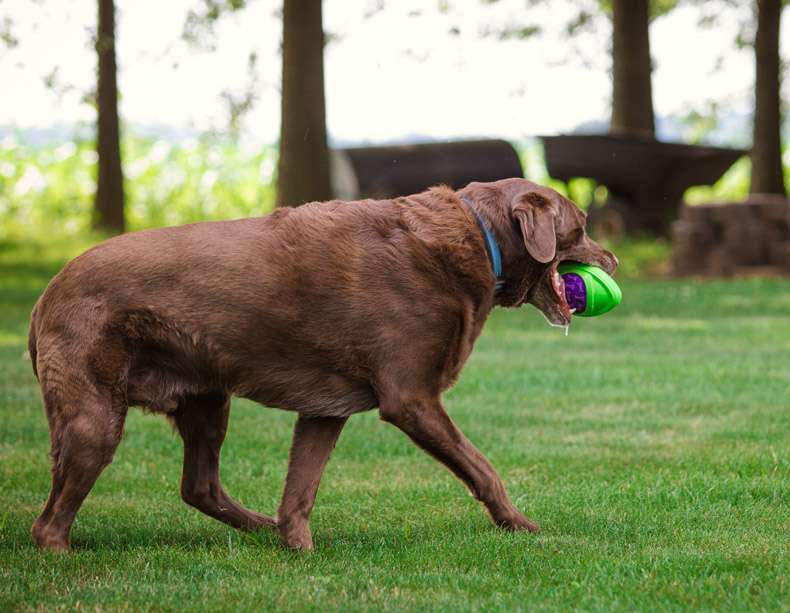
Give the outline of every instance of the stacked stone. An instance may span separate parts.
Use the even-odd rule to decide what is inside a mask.
[[[726,276],[759,272],[790,275],[790,200],[779,196],[767,195],[750,196],[748,202],[689,206],[683,206],[679,220],[672,225],[672,260],[674,272],[679,275],[701,275]]]

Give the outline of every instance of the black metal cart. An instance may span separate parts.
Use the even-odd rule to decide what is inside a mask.
[[[592,208],[589,217],[590,226],[603,232],[649,233],[667,237],[672,222],[677,218],[684,192],[693,185],[709,185],[715,183],[736,160],[749,152],[745,150],[662,142],[634,137],[603,135],[559,135],[542,137],[547,168],[551,177],[563,181],[578,177],[588,177],[609,188],[609,199],[603,206]]]

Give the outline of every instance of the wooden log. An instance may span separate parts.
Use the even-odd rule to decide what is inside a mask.
[[[771,244],[770,255],[770,263],[778,268],[785,274],[790,274],[790,241]]]
[[[714,234],[710,224],[702,222],[693,222],[680,220],[672,224],[672,242],[673,246],[684,246],[690,249],[701,251],[707,250],[714,243]]]
[[[729,253],[735,265],[765,265],[768,260],[768,245],[765,241],[765,237],[763,229],[763,224],[757,221],[748,219],[739,223],[732,222],[725,226],[723,246]]]
[[[706,269],[708,273],[714,276],[728,277],[732,275],[735,267],[735,264],[729,250],[724,246],[717,246],[712,249],[708,255],[706,265]]]
[[[696,223],[713,223],[716,218],[715,214],[718,208],[725,205],[718,204],[708,205],[686,205],[688,204],[682,206],[680,213],[681,220]]]
[[[746,222],[755,216],[751,207],[749,207],[742,203],[735,203],[731,204],[726,204],[716,207],[712,212],[712,216],[715,221],[726,227],[730,225],[735,225]]]
[[[692,222],[680,220],[672,224],[672,271],[677,275],[701,274],[705,272],[708,252],[713,244],[713,234],[708,224],[700,222]]]
[[[760,218],[766,221],[778,223],[784,225],[790,225],[790,200],[778,198],[757,203]]]
[[[786,225],[782,223],[768,222],[763,221],[763,240],[770,250],[771,246],[777,243],[781,243],[790,240],[790,226]]]

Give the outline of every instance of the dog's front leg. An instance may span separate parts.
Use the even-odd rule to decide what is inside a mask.
[[[524,516],[510,501],[502,481],[489,461],[472,444],[455,425],[445,411],[440,399],[431,397],[400,399],[394,401],[382,400],[379,413],[382,419],[395,425],[403,431],[419,446],[443,463],[466,484],[473,496],[485,505],[497,526],[512,530],[526,529],[532,532],[539,531],[538,525]]]
[[[297,549],[312,549],[313,545],[309,521],[309,516],[313,506],[321,477],[331,453],[348,418],[314,418],[299,416],[295,426],[284,492],[277,516],[278,527],[284,543],[289,547]]]

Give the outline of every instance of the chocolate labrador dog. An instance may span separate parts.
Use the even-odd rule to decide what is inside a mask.
[[[104,242],[73,260],[52,280],[32,312],[28,349],[40,385],[51,434],[52,488],[47,503],[32,529],[33,540],[43,549],[69,551],[69,533],[77,511],[119,444],[129,405],[168,415],[184,442],[184,461],[180,495],[190,506],[241,530],[275,527],[288,547],[310,549],[313,543],[308,521],[324,467],[349,415],[378,407],[381,419],[396,426],[459,477],[502,529],[539,529],[512,504],[495,469],[455,426],[442,405],[442,393],[454,384],[493,306],[535,305],[552,325],[566,325],[572,320],[556,265],[565,259],[594,264],[612,274],[618,260],[585,235],[585,216],[573,203],[552,190],[518,178],[486,184],[473,183],[458,191],[439,186],[420,194],[391,200],[313,203],[258,218],[197,224],[127,234]],[[282,500],[274,519],[246,509],[228,496],[219,482],[220,449],[226,432],[232,395],[298,413]]]

